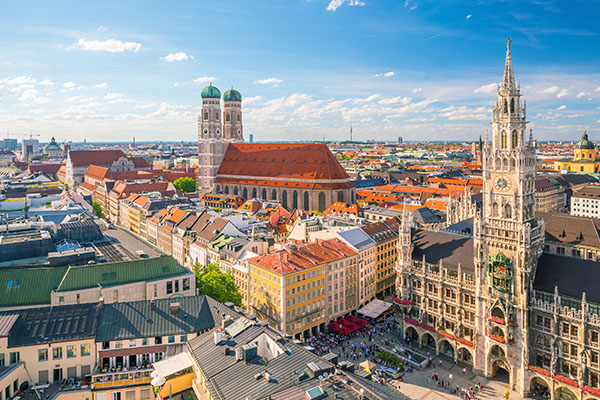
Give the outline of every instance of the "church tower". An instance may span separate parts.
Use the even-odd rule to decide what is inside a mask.
[[[223,98],[224,103],[223,124],[223,134],[225,140],[236,142],[243,142],[242,112],[241,107],[242,97],[240,93],[232,87],[231,89],[224,93]]]
[[[214,182],[219,168],[225,153],[226,147],[226,143],[223,139],[221,123],[220,91],[211,84],[203,89],[201,93],[202,101],[202,107],[200,115],[198,117],[198,148],[199,164],[198,191],[201,193],[211,193],[214,189]]]
[[[542,220],[534,217],[535,203],[534,195],[535,169],[535,144],[532,137],[526,138],[526,105],[521,99],[520,87],[514,76],[510,47],[510,42],[508,38],[503,80],[498,86],[497,99],[492,111],[492,139],[490,144],[487,134],[483,146],[483,210],[475,217],[474,238],[477,307],[476,318],[476,341],[474,368],[489,377],[508,372],[510,387],[523,393],[529,358],[527,346],[528,340],[528,322],[527,306],[537,262],[543,247],[544,228]]]

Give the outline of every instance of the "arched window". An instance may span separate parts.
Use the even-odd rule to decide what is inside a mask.
[[[518,144],[518,134],[516,130],[515,129],[512,133],[512,148],[517,148]]]
[[[243,196],[242,196],[246,201],[248,198],[247,188],[245,188],[244,186],[243,191]]]
[[[281,203],[284,208],[287,209],[287,191],[284,189],[282,192],[282,198]]]
[[[325,193],[323,192],[319,192],[318,199],[318,210],[321,212],[325,210],[326,206]]]
[[[510,108],[511,114],[515,112],[515,108],[514,105],[515,107],[514,99],[511,99],[511,104]]]
[[[219,111],[215,112],[215,117],[218,122],[219,118],[219,112],[217,112]]]
[[[272,191],[272,194],[271,199],[273,200],[277,200],[277,192],[274,188]]]
[[[262,194],[261,198],[264,200],[267,200],[267,193],[266,189],[262,189]]]
[[[226,121],[230,121],[230,115],[228,112],[226,115]]]
[[[497,217],[498,215],[498,210],[499,212],[498,208],[499,208],[497,203],[493,203],[492,208],[492,216]]]
[[[511,157],[510,164],[511,162],[511,167],[515,168],[514,167],[516,166],[515,163],[516,165],[515,158],[513,157]]]
[[[253,199],[257,197],[257,190],[258,189],[254,188],[252,190],[252,197]]]
[[[292,196],[292,208],[295,209],[293,210],[298,209],[298,192],[295,190],[294,189]]]
[[[238,187],[234,187],[233,192],[234,195],[237,196],[238,196],[239,192],[238,191]]]
[[[208,112],[205,111],[204,114],[204,120],[208,120]]]
[[[240,116],[238,113],[237,118],[238,123],[240,120]]]
[[[504,100],[504,113],[508,113],[508,107],[507,102],[508,101]]]
[[[507,136],[506,131],[503,130],[501,133],[501,149],[506,149],[507,147]]]
[[[229,187],[227,186],[225,186],[225,194],[229,194]]]
[[[342,202],[344,201],[343,198],[343,192],[341,191],[339,192],[338,192],[337,196],[337,200],[338,202]]]
[[[307,211],[311,210],[310,209],[309,202],[309,194],[306,190],[304,193],[304,200],[303,209]]]
[[[511,204],[506,204],[504,208],[504,218],[510,219],[511,217],[512,219],[512,207],[509,205]]]

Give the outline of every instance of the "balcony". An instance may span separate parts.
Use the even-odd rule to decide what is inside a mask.
[[[92,389],[108,388],[115,387],[135,385],[150,385],[152,378],[150,375],[153,370],[152,366],[151,368],[139,369],[130,371],[95,373],[92,376]]]

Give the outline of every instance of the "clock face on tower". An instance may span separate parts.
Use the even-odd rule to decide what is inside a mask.
[[[510,189],[511,185],[511,181],[508,177],[504,176],[498,176],[494,182],[494,184],[495,188],[500,191],[506,191]]]

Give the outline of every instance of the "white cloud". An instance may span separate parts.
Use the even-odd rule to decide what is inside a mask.
[[[349,6],[365,6],[365,2],[360,0],[331,0],[329,4],[328,5],[327,10],[330,11],[334,12],[345,3]]]
[[[178,87],[180,85],[179,82],[175,82],[173,85],[174,87]]]
[[[564,105],[559,106],[558,108],[559,110],[563,110],[567,109],[567,106],[563,104]]]
[[[92,88],[108,88],[108,84],[105,82],[103,83],[101,83],[93,85]]]
[[[409,97],[396,96],[398,97],[380,99],[379,104],[384,105],[400,104],[405,105],[410,103],[412,99]]]
[[[123,94],[119,93],[108,93],[108,94],[104,96],[104,100],[107,100],[109,104],[113,104],[126,102],[128,101],[126,97]]]
[[[79,39],[75,46],[79,47],[80,49],[94,51],[103,51],[113,53],[129,51],[138,52],[142,46],[140,43],[132,42],[125,42],[118,40],[114,39],[110,39],[103,41]]]
[[[108,31],[108,28],[107,28],[103,26],[99,26],[96,31],[100,33],[103,33]]]
[[[186,53],[182,52],[178,52],[176,53],[171,53],[164,57],[161,57],[162,60],[169,62],[183,61],[184,60],[193,59],[193,56],[187,55]]]
[[[379,73],[374,75],[374,77],[391,77],[395,75],[395,72],[393,71],[388,71],[390,72],[383,73]]]
[[[3,83],[7,85],[12,86],[19,85],[17,86],[28,85],[32,85],[38,81],[36,80],[38,79],[27,76],[17,76],[19,77],[11,78],[5,78],[1,80],[0,79],[0,83]]]
[[[69,90],[74,89],[76,85],[74,82],[67,82],[62,85],[62,86],[64,89]]]
[[[561,89],[557,86],[552,86],[548,88],[547,88],[542,91],[542,93],[547,94],[553,94],[560,90]]]
[[[214,77],[202,76],[204,77],[199,77],[194,80],[193,82],[195,85],[199,85],[209,83],[214,81],[218,79],[219,78]]]
[[[473,89],[473,93],[478,93],[489,94],[494,92],[497,88],[497,84],[495,83],[491,83],[489,84],[480,86],[474,90]]]
[[[570,93],[569,92],[567,89],[563,89],[557,94],[557,98],[561,98],[566,96]]]
[[[33,89],[29,89],[24,91],[21,95],[18,100],[25,105],[40,104],[46,103],[50,101],[47,97],[41,96],[37,90]]]
[[[133,107],[136,109],[148,109],[156,106],[156,103],[146,103],[148,104],[136,105]]]
[[[46,79],[39,82],[38,83],[39,85],[44,86],[50,87],[55,85],[55,83],[48,79]]]
[[[263,97],[259,96],[252,96],[254,97],[249,97],[243,98],[243,101],[244,105],[250,105],[255,104],[261,101]]]
[[[270,84],[277,84],[282,82],[284,81],[278,78],[272,77],[271,78],[267,78],[256,80],[255,79],[254,84],[259,84],[263,85]]]
[[[467,16],[464,18],[469,19],[472,17],[472,14],[467,14],[469,15],[465,15]]]
[[[577,99],[578,97],[578,99],[583,97],[587,94],[586,93],[582,91],[578,93],[576,97]]]
[[[599,87],[594,90],[596,91],[600,91],[600,87]]]
[[[410,9],[411,10],[413,10],[417,8],[417,6],[416,2],[413,1],[415,0],[405,0],[404,6]]]
[[[422,92],[424,90],[421,88],[415,88],[412,92],[413,94],[417,94]]]

